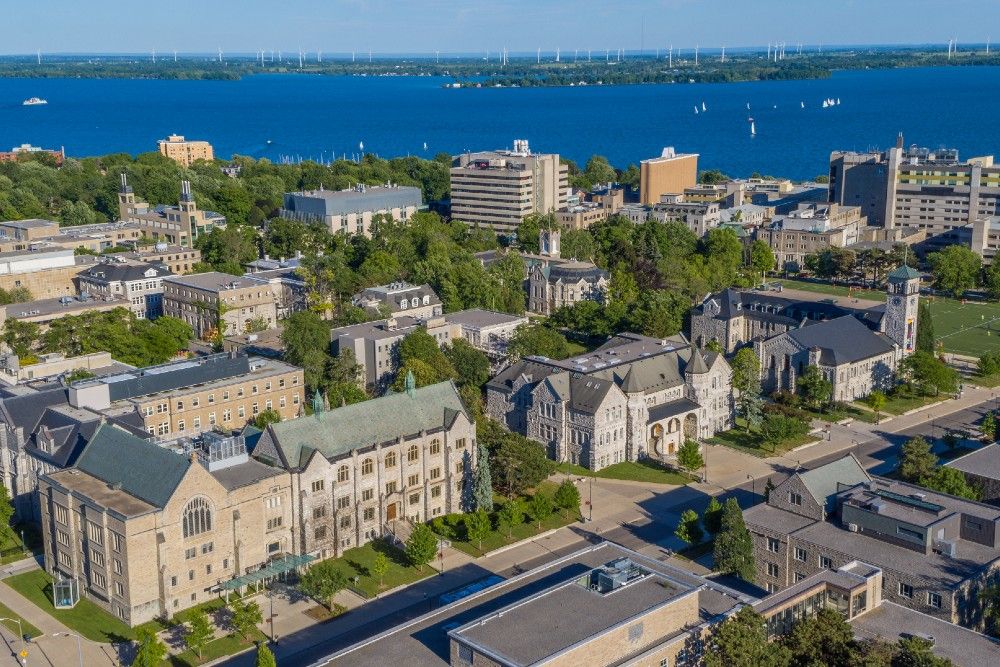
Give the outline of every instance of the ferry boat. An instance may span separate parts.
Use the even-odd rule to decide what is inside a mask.
[[[48,103],[47,100],[37,97],[32,97],[23,101],[23,106],[44,105]]]

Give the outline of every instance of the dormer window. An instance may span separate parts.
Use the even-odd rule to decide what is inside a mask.
[[[425,295],[423,298],[423,305],[429,305],[430,298],[429,295]]]
[[[401,310],[402,309],[406,309],[408,306],[408,300],[406,299],[402,299],[400,303]]]

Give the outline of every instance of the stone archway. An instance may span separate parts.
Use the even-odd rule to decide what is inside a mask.
[[[692,412],[686,415],[683,422],[684,428],[684,437],[690,439],[698,439],[698,426],[696,414]]]
[[[658,456],[663,457],[663,440],[664,430],[663,425],[659,423],[654,423],[650,429],[648,448]]]

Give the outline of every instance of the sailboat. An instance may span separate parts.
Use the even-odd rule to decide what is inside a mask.
[[[359,149],[360,151],[364,151],[364,144],[362,140],[360,143],[359,141]]]
[[[749,102],[747,102],[746,106],[747,110],[750,110],[751,107]]]
[[[839,105],[841,104],[841,102],[840,98],[837,98],[836,100],[836,104]]]
[[[829,106],[829,101],[825,99],[824,99],[822,103],[822,108],[828,108]]]
[[[423,142],[423,150],[426,151],[428,147],[427,142]]]
[[[755,125],[754,120],[752,117],[748,119],[750,124],[750,133],[752,137],[756,135],[755,129]]]
[[[804,109],[805,107],[804,102],[800,102],[800,108]]]
[[[696,104],[694,107],[694,113],[697,115],[699,112],[698,106]]]
[[[704,101],[703,101],[701,107],[702,112],[707,111],[707,109]]]

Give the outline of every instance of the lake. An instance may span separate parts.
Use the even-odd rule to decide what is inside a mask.
[[[0,79],[0,151],[25,142],[53,149],[63,145],[72,156],[156,150],[156,141],[173,132],[213,143],[218,157],[240,154],[273,159],[323,159],[357,152],[361,141],[365,150],[386,157],[411,154],[422,156],[510,146],[514,138],[526,138],[535,152],[558,152],[581,163],[594,153],[607,156],[617,167],[659,154],[664,145],[701,155],[700,167],[744,177],[755,171],[801,179],[827,173],[829,152],[833,150],[891,146],[901,130],[908,144],[958,147],[963,158],[1000,151],[1000,67],[956,67],[838,72],[831,79],[713,84],[501,89],[444,89],[444,80],[430,77],[327,77],[311,75],[255,75],[239,81],[176,81],[105,79]],[[46,98],[49,105],[23,107],[21,101],[32,96]],[[841,104],[821,109],[824,98],[840,99]],[[757,136],[750,135],[749,118],[753,117]]]

